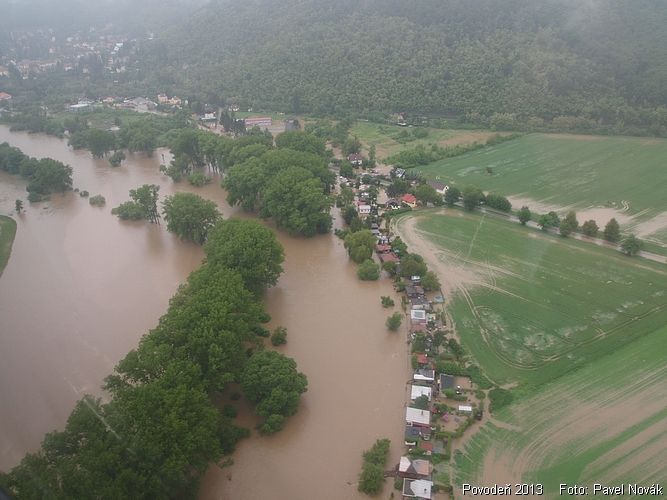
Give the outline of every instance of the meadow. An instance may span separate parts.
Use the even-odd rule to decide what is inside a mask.
[[[455,455],[455,483],[490,484],[494,482],[532,482],[544,484],[547,498],[557,498],[559,483],[590,485],[597,483],[611,485],[638,483],[647,486],[655,482],[667,483],[667,449],[664,445],[667,434],[667,392],[667,367],[664,362],[667,327],[662,327],[570,374],[564,376],[502,410],[474,436],[463,450]]]
[[[646,335],[667,324],[667,268],[663,265],[625,256],[614,250],[526,228],[505,220],[453,210],[443,213],[431,213],[416,220],[416,237],[427,239],[437,251],[440,279],[446,283],[449,277],[464,270],[467,277],[459,282],[449,302],[449,308],[463,343],[491,379],[499,384],[518,383],[523,390],[541,385],[608,354]],[[409,217],[399,220],[399,228]]]
[[[10,254],[16,231],[17,224],[12,218],[0,215],[0,275],[1,275],[9,259]]]
[[[375,145],[377,158],[382,159],[405,149],[421,145],[429,147],[433,144],[437,144],[441,146],[473,143],[474,142],[484,142],[490,137],[496,134],[496,132],[472,130],[443,129],[422,127],[403,127],[396,125],[382,124],[366,121],[357,121],[350,130],[350,134],[359,138],[367,151],[371,145]],[[423,137],[415,137],[415,134],[419,135],[427,134]]]
[[[667,169],[664,164],[667,153],[667,140],[650,138],[563,135],[559,134],[530,134],[514,140],[457,157],[443,160],[420,168],[426,177],[451,182],[459,186],[474,185],[485,190],[529,200],[538,205],[573,208],[577,210],[593,207],[613,208],[635,217],[625,228],[631,230],[635,224],[647,222],[646,226],[638,228],[643,237],[652,235],[656,241],[667,242],[665,213],[667,209],[667,199],[664,188],[667,184]],[[652,224],[648,220],[661,214],[660,223]]]
[[[647,485],[667,481],[667,450],[663,445],[667,434],[667,367],[665,360],[667,335],[667,267],[643,259],[627,257],[611,249],[557,236],[477,213],[449,210],[402,216],[395,227],[412,250],[420,252],[439,275],[448,296],[449,311],[466,350],[493,381],[513,390],[514,402],[495,413],[454,456],[453,482],[483,485],[523,482],[544,483],[547,498],[556,498],[559,483],[579,484],[636,482]]]

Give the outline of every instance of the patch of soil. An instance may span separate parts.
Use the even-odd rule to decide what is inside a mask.
[[[635,226],[634,231],[638,237],[642,238],[650,235],[656,232],[661,231],[667,228],[667,212],[662,212],[662,213],[644,222],[640,223]]]
[[[579,134],[573,134],[558,133],[554,134],[544,134],[544,137],[552,139],[565,139],[569,140],[590,141],[596,141],[604,139],[600,136],[587,135]]]

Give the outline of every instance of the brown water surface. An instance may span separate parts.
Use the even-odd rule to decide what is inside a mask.
[[[176,185],[158,172],[161,151],[153,159],[131,154],[121,168],[111,168],[106,160],[93,160],[86,151],[72,151],[61,139],[11,132],[0,126],[0,142],[8,141],[33,157],[52,157],[74,167],[74,186],[106,197],[107,206],[95,209],[75,193],[53,196],[50,202],[26,205],[26,213],[18,217],[18,230],[10,260],[0,280],[0,467],[7,471],[27,452],[37,449],[45,433],[63,427],[74,404],[85,392],[105,397],[99,387],[103,379],[166,310],[169,297],[201,261],[201,248],[179,241],[161,226],[118,221],[109,209],[128,199],[128,190],[145,183],[160,184],[162,197],[178,190],[194,191],[217,202],[225,217],[239,214],[227,205],[217,181],[204,188],[193,188],[184,183]],[[380,437],[392,438],[392,464],[396,462],[401,448],[405,381],[410,377],[404,334],[388,334],[383,323],[389,312],[381,308],[379,296],[392,293],[388,280],[375,283],[360,283],[340,241],[332,235],[308,239],[292,238],[279,232],[278,236],[286,251],[285,271],[278,285],[267,293],[266,303],[273,322],[288,327],[288,343],[282,350],[294,358],[310,382],[299,412],[278,435],[268,438],[255,435],[239,444],[232,467],[221,469],[213,464],[204,478],[201,497],[241,499],[362,498],[355,490],[362,452]],[[25,198],[24,182],[15,177],[0,173],[0,213],[11,213],[16,198]]]

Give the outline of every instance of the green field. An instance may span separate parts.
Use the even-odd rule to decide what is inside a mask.
[[[611,485],[631,482],[649,485],[655,482],[667,484],[667,427],[665,423],[667,416],[667,367],[665,359],[667,328],[663,327],[599,359],[584,368],[561,378],[501,411],[494,417],[503,423],[487,423],[470,441],[461,454],[456,455],[456,483],[489,484],[493,477],[505,476],[507,482],[523,481],[544,483],[548,499],[557,497],[558,483],[590,485],[596,482]]]
[[[12,218],[4,216],[0,216],[0,275],[1,275],[9,259],[16,231],[16,223]]]
[[[494,414],[455,457],[455,481],[477,484],[540,482],[546,485],[549,497],[554,499],[558,483],[578,484],[667,481],[667,425],[667,267],[643,259],[626,257],[613,250],[541,232],[500,219],[453,210],[402,216],[397,223],[397,229],[413,251],[422,252],[446,288],[455,288],[448,298],[449,310],[464,347],[494,382],[514,387],[515,402]]]
[[[667,197],[664,190],[667,185],[667,140],[644,138],[531,134],[502,144],[431,164],[419,169],[429,178],[439,178],[462,186],[475,185],[485,190],[532,199],[540,203],[562,207],[571,205],[580,208],[596,206],[623,208],[626,201],[629,216],[639,214],[638,219],[644,221],[667,210]],[[487,174],[486,167],[491,167],[493,174]]]
[[[439,252],[441,280],[446,282],[448,269],[464,269],[473,276],[468,283],[463,283],[448,305],[464,344],[486,371],[487,375],[499,384],[517,382],[523,387],[538,386],[566,373],[576,367],[584,366],[667,324],[667,267],[641,259],[627,257],[614,250],[525,228],[515,223],[475,214],[452,211],[445,215],[430,215],[419,219],[416,228],[420,237],[429,239]]]
[[[350,130],[350,134],[359,138],[366,148],[375,145],[378,159],[382,159],[399,151],[419,145],[429,146],[433,144],[444,145],[448,143],[459,144],[477,142],[484,142],[495,133],[486,131],[478,131],[430,128],[422,127],[402,127],[395,125],[381,124],[365,121],[357,121]],[[408,140],[399,138],[401,134],[406,134],[410,138],[415,130],[426,131],[428,135],[423,138]]]

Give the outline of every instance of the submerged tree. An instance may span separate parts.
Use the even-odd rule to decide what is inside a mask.
[[[192,193],[178,193],[167,197],[163,203],[163,211],[165,219],[167,223],[167,230],[174,233],[182,239],[194,242],[198,244],[202,244],[207,240],[208,232],[213,228],[220,217],[216,204],[197,195]]]

